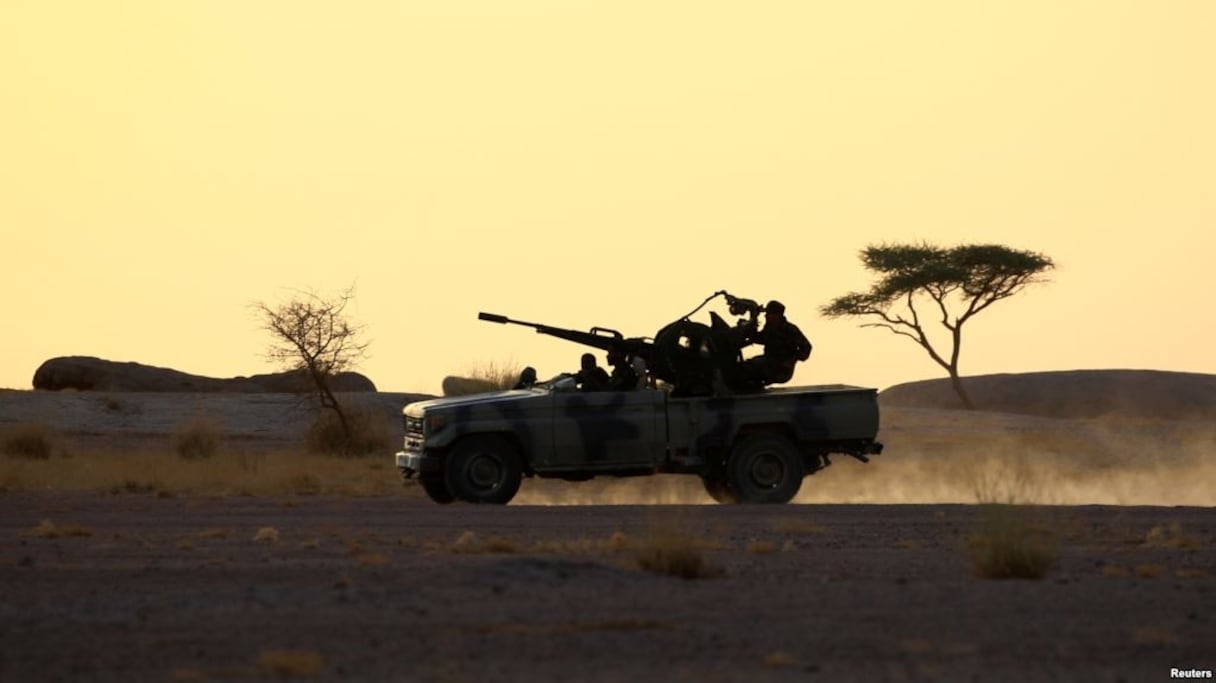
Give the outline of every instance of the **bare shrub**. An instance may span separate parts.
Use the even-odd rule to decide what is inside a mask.
[[[999,579],[1015,578],[1028,579],[1042,579],[1055,562],[1057,553],[1056,543],[1049,533],[1034,524],[1026,510],[1010,506],[994,505],[984,509],[979,528],[970,540],[974,572],[980,578]]]
[[[212,419],[201,417],[197,417],[176,427],[172,435],[173,450],[181,458],[191,460],[211,458],[217,451],[221,442],[221,431],[219,425]]]
[[[54,451],[54,443],[50,428],[41,423],[23,423],[15,426],[5,431],[0,438],[0,450],[7,456],[15,458],[38,459],[44,460],[50,458]]]
[[[368,410],[352,410],[345,416],[345,426],[334,411],[326,411],[319,413],[310,426],[306,436],[306,445],[312,452],[343,457],[354,457],[372,454],[382,455],[392,449],[396,436],[387,418],[382,414]]]

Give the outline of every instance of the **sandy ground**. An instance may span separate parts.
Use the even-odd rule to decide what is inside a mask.
[[[392,495],[302,496],[317,487],[270,486],[261,497],[193,490],[204,473],[274,452],[289,463],[310,418],[294,397],[279,395],[111,394],[0,391],[0,429],[40,422],[51,429],[60,452],[47,461],[0,460],[0,521],[0,681],[266,680],[271,679],[454,681],[665,681],[1168,680],[1171,668],[1216,670],[1216,428],[1204,421],[1068,419],[902,407],[883,410],[884,454],[866,466],[847,458],[806,480],[794,506],[713,506],[695,478],[671,476],[569,483],[529,480],[507,508],[433,505],[415,487],[400,485],[389,458],[341,464],[343,473],[377,485],[352,489]],[[1014,521],[1050,538],[1057,561],[1041,580],[993,580],[976,576],[970,554],[993,509],[978,500],[1044,504],[1017,508]],[[687,579],[641,570],[635,550],[651,541],[678,546],[677,538],[710,564],[706,578]],[[178,462],[170,446],[173,429],[201,416],[219,425],[228,455],[201,462]],[[360,398],[395,427],[405,396],[381,394]],[[98,473],[51,492],[29,484],[89,466]],[[147,480],[146,493],[106,494],[127,479]],[[258,470],[234,468],[238,479]]]
[[[0,681],[254,680],[295,676],[329,680],[509,681],[657,681],[1168,680],[1170,668],[1216,669],[1216,516],[1201,508],[1083,506],[1022,509],[1021,515],[1057,535],[1058,562],[1043,580],[991,580],[974,576],[966,541],[980,526],[981,507],[956,505],[642,506],[437,506],[412,497],[336,498],[158,498],[147,495],[9,493],[0,498]],[[708,578],[684,579],[640,570],[631,546],[671,531],[696,542],[713,568]]]

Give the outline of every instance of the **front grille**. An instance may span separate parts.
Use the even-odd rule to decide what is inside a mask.
[[[404,420],[405,424],[405,431],[407,436],[412,435],[422,437],[423,433],[423,420],[420,418],[405,416]]]

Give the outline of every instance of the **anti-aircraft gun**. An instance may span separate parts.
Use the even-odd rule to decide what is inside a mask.
[[[749,376],[743,369],[741,350],[756,330],[757,315],[764,310],[755,300],[736,297],[722,290],[712,294],[688,314],[660,329],[653,337],[626,337],[617,330],[595,326],[588,332],[511,319],[506,316],[482,312],[478,316],[479,320],[530,327],[541,333],[607,351],[616,350],[642,359],[652,377],[671,384],[673,396],[698,396],[709,395],[722,388],[740,394],[761,392],[764,386],[759,378]],[[710,312],[711,323],[707,325],[690,320],[691,316],[720,295],[726,300],[731,315],[740,317],[732,326],[715,312]]]

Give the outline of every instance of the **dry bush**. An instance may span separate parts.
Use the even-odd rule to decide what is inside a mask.
[[[1056,543],[1050,535],[1034,524],[1026,510],[1012,507],[993,505],[983,510],[980,527],[970,541],[971,552],[975,574],[980,577],[994,579],[1018,578],[1027,579],[1042,579],[1055,562],[1057,552]]]
[[[261,527],[256,532],[252,538],[253,541],[274,544],[278,543],[280,534],[274,527]]]
[[[641,569],[648,571],[687,579],[708,578],[722,575],[722,571],[707,559],[703,550],[709,544],[697,541],[687,529],[683,529],[677,520],[666,520],[658,522],[652,522],[645,532],[632,543],[634,558]]]
[[[457,381],[445,382],[445,396],[455,396],[506,390],[510,389],[517,383],[522,368],[519,364],[512,361],[502,362],[489,361],[469,366],[461,376],[452,378]]]
[[[178,425],[174,430],[172,436],[172,449],[179,457],[190,460],[211,458],[217,451],[221,444],[221,430],[219,426],[214,420],[203,417],[196,417],[188,422]]]
[[[0,437],[0,451],[9,457],[44,460],[49,459],[55,450],[53,437],[49,427],[41,423],[23,423],[5,430]]]
[[[302,677],[311,678],[316,676],[321,672],[323,665],[323,657],[315,651],[301,650],[276,649],[263,651],[260,656],[258,665],[264,674],[281,678]]]
[[[390,453],[398,436],[389,419],[382,414],[371,410],[349,410],[346,415],[349,434],[335,413],[327,410],[319,413],[310,426],[305,438],[306,447],[314,453],[346,457],[353,457],[369,455],[384,455]]]

